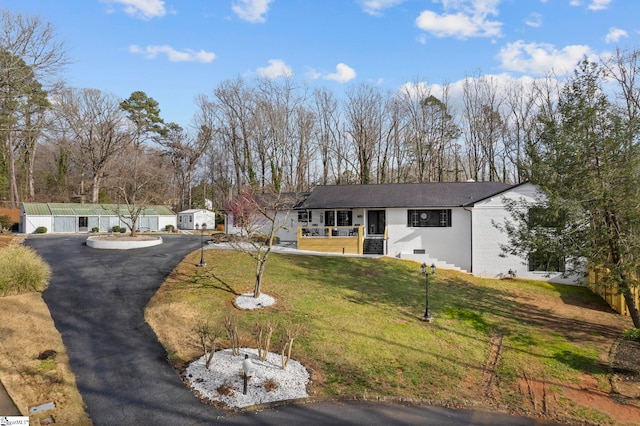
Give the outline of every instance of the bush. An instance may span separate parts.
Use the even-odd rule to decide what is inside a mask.
[[[127,228],[125,227],[120,227],[120,228],[119,232],[122,233],[123,233],[127,232]]]
[[[116,225],[112,227],[112,232],[116,233],[121,232],[121,227],[117,225]]]
[[[630,328],[632,329],[628,329],[623,332],[623,336],[625,339],[632,340],[640,342],[640,328]]]
[[[10,217],[11,216],[5,215],[0,215],[0,230],[9,229],[13,228],[13,222]]]
[[[98,233],[99,231],[99,227],[93,227],[91,230],[92,233]]]
[[[23,246],[0,248],[0,296],[19,294],[36,291],[41,291],[45,289],[48,283],[51,273],[49,266],[33,249]]]
[[[165,228],[167,232],[173,232],[175,228],[173,225],[166,225],[166,227]]]
[[[43,226],[40,226],[35,229],[34,233],[38,234],[42,234],[47,233],[47,228]]]
[[[267,236],[262,234],[258,234],[251,236],[251,240],[255,242],[266,244],[267,242]],[[273,240],[273,244],[279,244],[280,242],[280,238],[274,235]]]

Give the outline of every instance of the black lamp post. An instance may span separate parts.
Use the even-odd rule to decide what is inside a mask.
[[[206,266],[206,262],[204,260],[203,254],[204,250],[203,235],[207,228],[206,222],[205,224],[204,222],[200,228],[201,232],[201,255],[200,262],[198,266],[202,267]],[[198,226],[196,223],[196,228],[197,230]]]
[[[421,320],[428,322],[432,322],[434,319],[429,310],[429,275],[436,273],[436,267],[433,263],[429,267],[425,262],[421,266],[421,271],[424,276],[425,274],[426,306],[425,313]]]

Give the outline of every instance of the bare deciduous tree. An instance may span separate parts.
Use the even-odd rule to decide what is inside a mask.
[[[95,89],[65,89],[55,98],[54,109],[58,122],[71,139],[69,141],[72,148],[71,154],[74,161],[79,168],[82,176],[80,187],[80,194],[81,202],[85,201],[85,191],[84,176],[90,178],[92,183],[91,202],[98,203],[101,185],[111,161],[131,143],[131,134],[127,126],[126,120],[120,107],[120,99],[111,94],[107,94]]]

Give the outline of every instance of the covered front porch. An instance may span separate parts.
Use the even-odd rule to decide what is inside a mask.
[[[302,226],[298,227],[297,236],[297,249],[333,253],[354,254],[363,254],[364,240],[364,226]]]

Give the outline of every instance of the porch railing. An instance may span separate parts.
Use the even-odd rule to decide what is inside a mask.
[[[362,254],[364,237],[364,226],[336,226],[326,227],[310,226],[306,227],[298,227],[298,233],[297,238],[298,244],[298,248],[305,250],[312,250],[326,252],[347,253]]]

